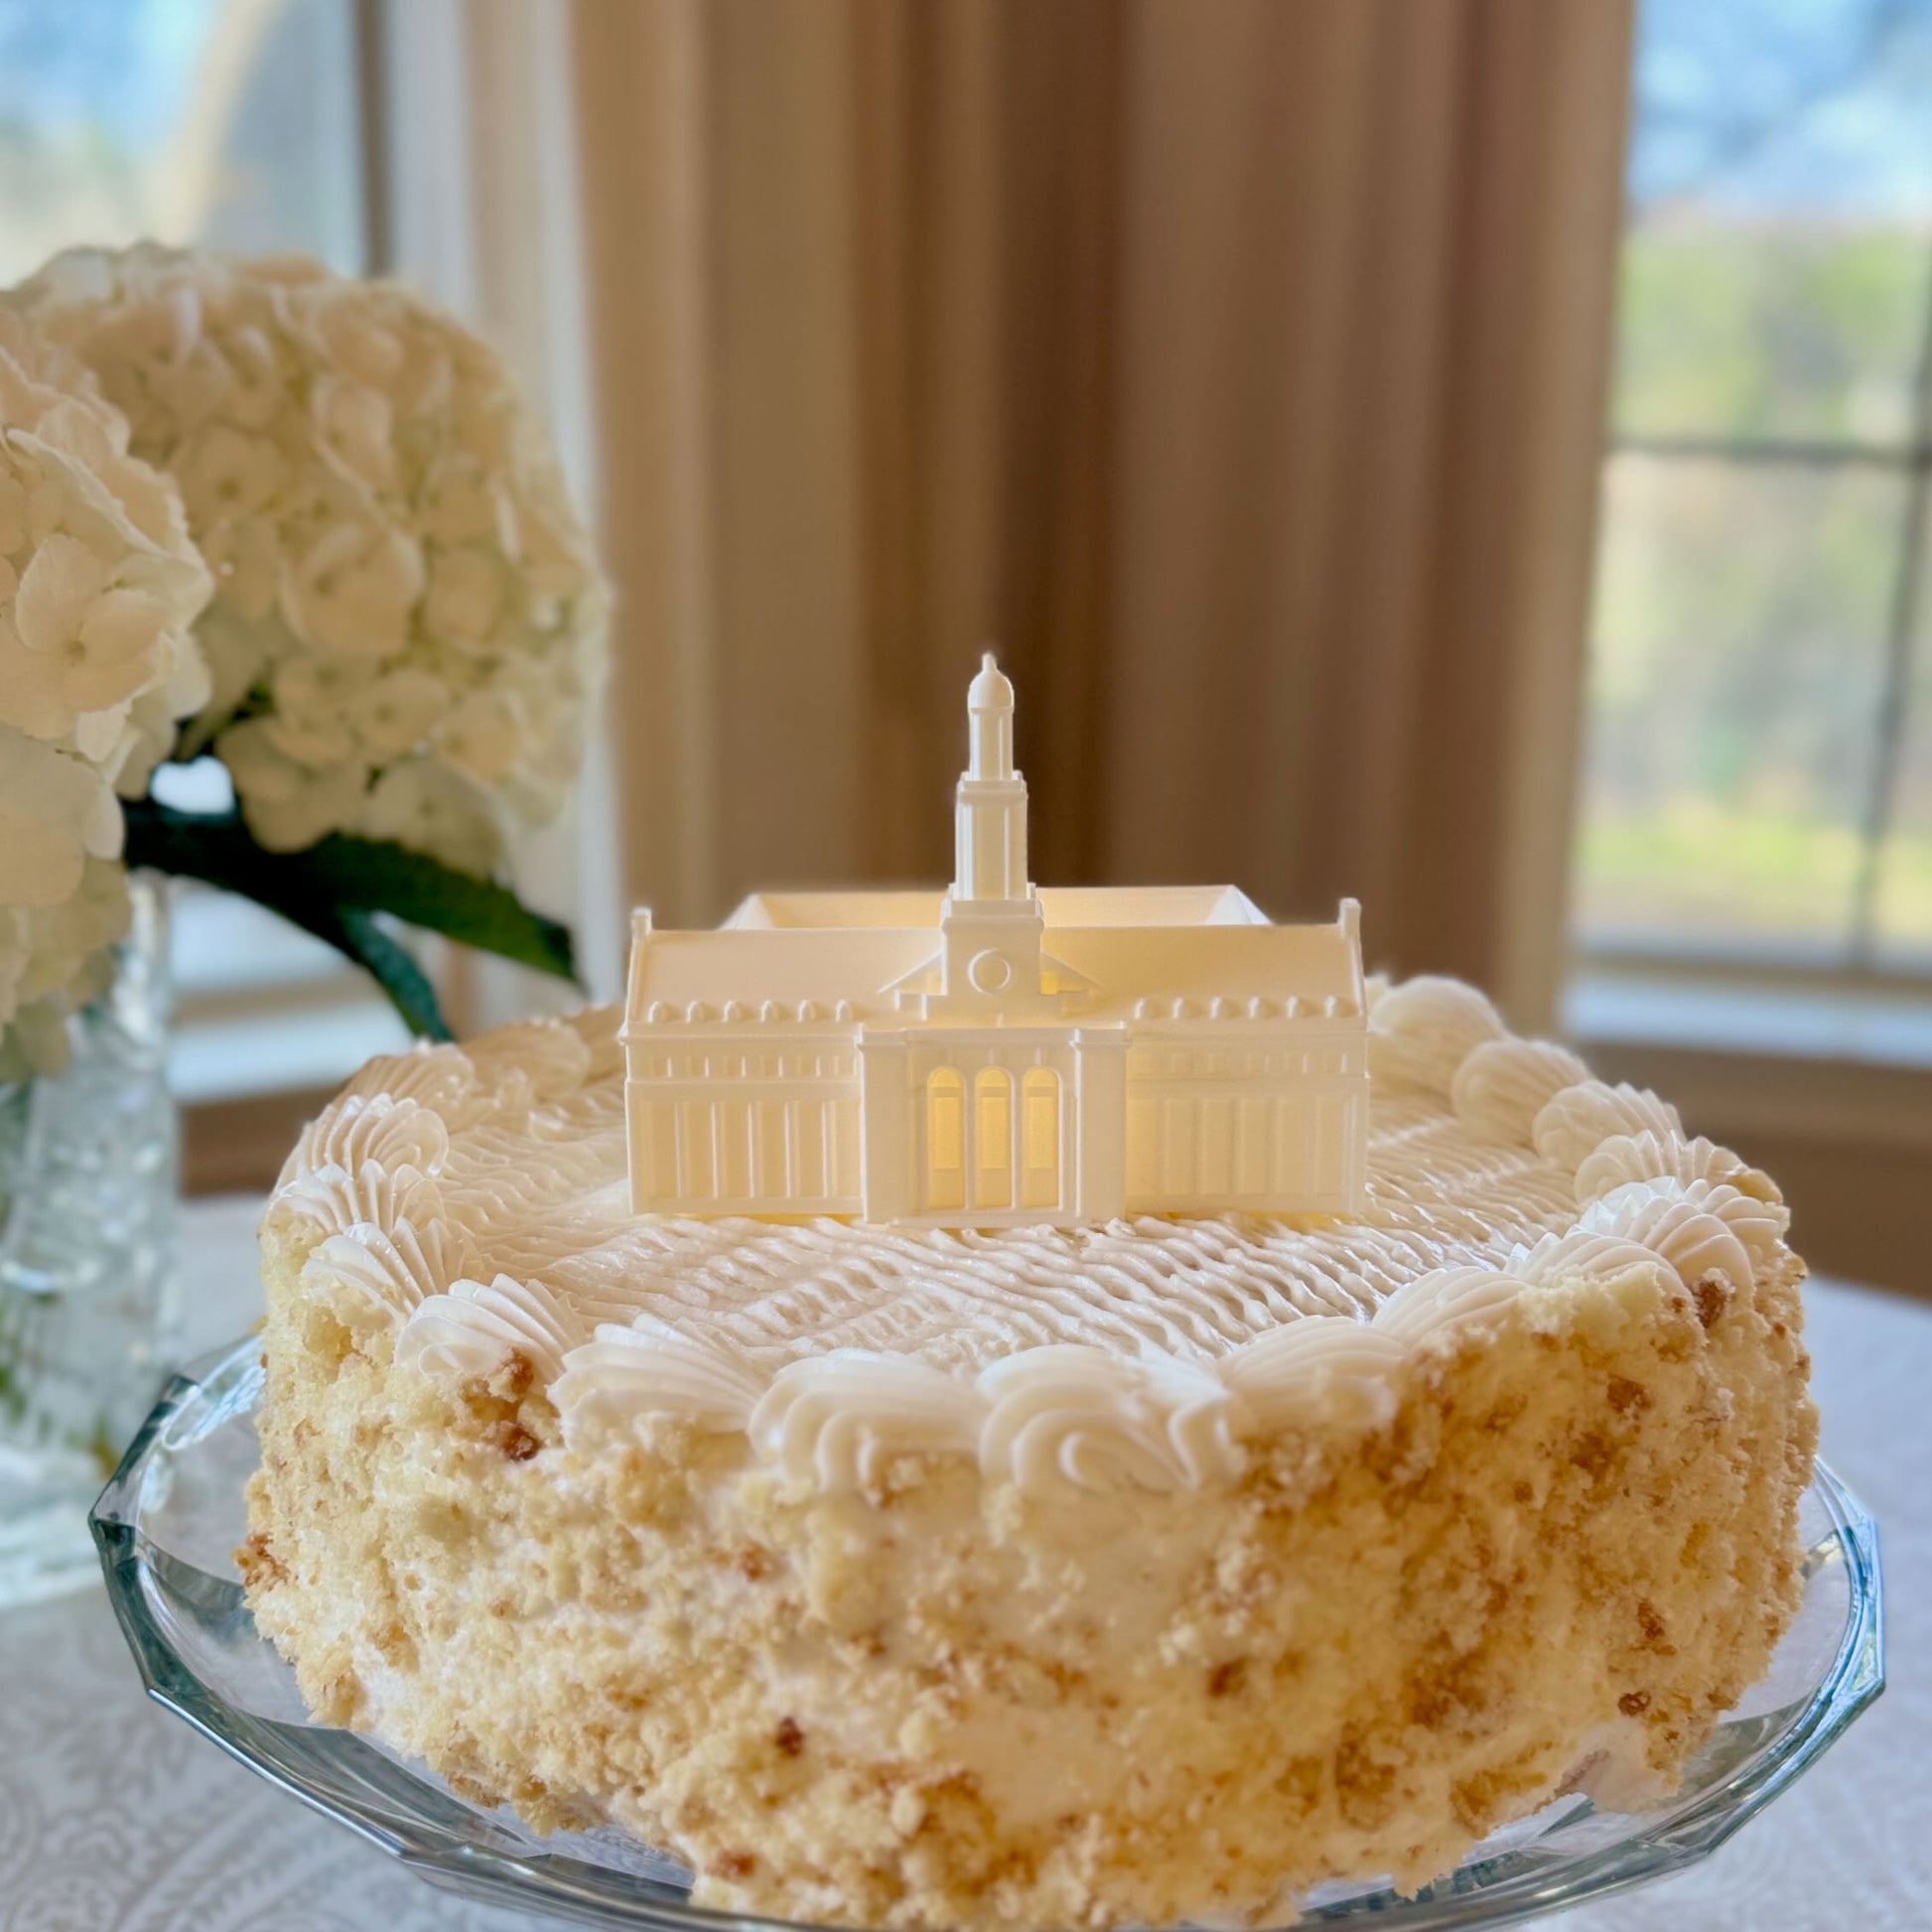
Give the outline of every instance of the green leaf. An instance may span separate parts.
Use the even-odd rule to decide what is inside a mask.
[[[390,843],[336,834],[297,857],[306,861],[319,888],[340,905],[382,910],[408,922],[563,979],[576,979],[569,928],[526,909],[507,888],[457,871],[430,857]]]
[[[323,939],[372,974],[412,1030],[433,1038],[449,1038],[431,984],[400,944],[382,929],[374,914],[385,914],[558,977],[576,980],[569,929],[525,908],[510,891],[390,843],[334,834],[300,853],[271,854],[256,843],[237,813],[188,814],[148,799],[127,804],[127,862],[209,884],[257,901]]]
[[[372,975],[403,1019],[417,1035],[440,1042],[453,1037],[443,1018],[432,984],[406,949],[381,929],[373,912],[345,906],[339,913],[341,936],[331,941]]]

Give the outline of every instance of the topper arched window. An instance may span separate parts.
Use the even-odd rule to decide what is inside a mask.
[[[925,1203],[928,1210],[953,1210],[965,1206],[965,1098],[963,1077],[955,1068],[941,1067],[930,1073],[926,1085],[926,1149]]]
[[[974,1095],[974,1206],[987,1209],[1009,1209],[1015,1204],[1013,1079],[1003,1068],[986,1067],[976,1075]]]
[[[1052,1208],[1060,1205],[1060,1080],[1051,1068],[1036,1066],[1026,1071],[1021,1088],[1022,1170],[1021,1206],[1032,1208]]]

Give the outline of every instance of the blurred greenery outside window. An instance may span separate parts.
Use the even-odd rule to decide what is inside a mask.
[[[348,273],[372,267],[362,85],[361,8],[349,0],[0,0],[0,278],[11,284],[61,248],[81,243],[121,246],[144,237],[250,252],[306,251]],[[338,1082],[367,1054],[400,1043],[402,1031],[381,999],[333,952],[251,903],[198,888],[177,888],[173,952],[180,1007],[173,1074],[181,1097],[195,1101]],[[226,803],[225,775],[212,762],[177,776],[176,803],[209,809]]]
[[[1575,933],[1583,972],[1638,965],[1771,986],[1856,985],[1919,999],[1932,991],[1932,0],[1641,0],[1615,368],[1592,628],[1587,755],[1576,864]],[[1919,1013],[1905,1057],[1932,1059],[1932,1014]]]

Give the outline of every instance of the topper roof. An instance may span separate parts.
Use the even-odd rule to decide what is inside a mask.
[[[1269,926],[1267,917],[1240,889],[1229,885],[1163,887],[1035,888],[1047,930],[1099,926],[1104,928]],[[720,929],[854,929],[880,927],[938,928],[945,897],[940,889],[759,893],[744,898]]]
[[[633,946],[628,1011],[638,1021],[659,1003],[677,1017],[697,1003],[715,1015],[730,1001],[754,1013],[768,1001],[790,1016],[808,1001],[828,1016],[843,1001],[858,1019],[906,1021],[893,999],[892,988],[938,964],[934,925],[890,926],[847,919],[836,925],[731,923],[714,931],[653,931],[640,919]],[[1093,995],[1076,1009],[1079,1021],[1126,1019],[1143,999],[1230,1002],[1299,1000],[1359,1011],[1362,992],[1358,950],[1345,920],[1316,924],[1238,923],[1142,925],[1056,924],[1052,917],[1057,895],[1041,894],[1048,919],[1042,944],[1052,959],[1093,984]],[[927,894],[790,896],[852,902],[864,899],[928,901]]]

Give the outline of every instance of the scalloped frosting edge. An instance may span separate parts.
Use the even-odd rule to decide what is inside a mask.
[[[1620,1319],[1713,1284],[1743,1297],[1777,1265],[1789,1219],[1773,1183],[1729,1151],[1685,1135],[1676,1111],[1650,1091],[1598,1082],[1568,1049],[1509,1035],[1482,995],[1455,981],[1419,978],[1381,992],[1370,1008],[1371,1045],[1379,1078],[1438,1093],[1475,1138],[1527,1147],[1576,1176],[1578,1223],[1512,1254],[1503,1268],[1449,1266],[1405,1282],[1367,1317],[1304,1315],[1253,1338],[1211,1364],[1065,1342],[1023,1349],[964,1379],[907,1356],[835,1349],[762,1372],[722,1339],[689,1337],[653,1315],[593,1324],[541,1282],[471,1276],[472,1253],[444,1219],[438,1179],[452,1124],[495,1108],[538,1107],[603,1070],[570,1023],[538,1023],[467,1050],[445,1046],[370,1064],[303,1136],[269,1208],[321,1230],[300,1277],[304,1293],[334,1299],[356,1330],[391,1329],[397,1365],[442,1380],[491,1375],[514,1351],[551,1394],[569,1447],[589,1454],[672,1420],[704,1432],[744,1435],[756,1455],[801,1491],[877,1493],[904,1457],[974,1457],[984,1478],[1045,1500],[1124,1490],[1191,1491],[1238,1481],[1255,1445],[1296,1424],[1372,1431],[1394,1419],[1401,1379],[1418,1357],[1515,1322],[1559,1328],[1587,1291],[1593,1316]]]

